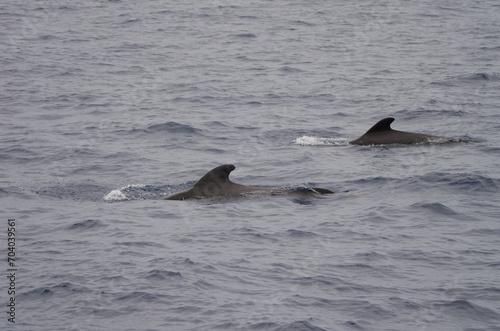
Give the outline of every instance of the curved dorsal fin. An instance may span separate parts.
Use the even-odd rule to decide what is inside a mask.
[[[381,120],[371,127],[366,133],[370,133],[384,131],[392,130],[390,126],[390,125],[395,119],[390,117],[389,118],[385,118]]]
[[[235,169],[235,165],[227,164],[226,165],[222,165],[215,168],[210,171],[206,174],[195,184],[193,188],[202,188],[202,189],[208,185],[216,185],[216,187],[222,187],[227,184],[232,182],[229,179],[229,174]]]

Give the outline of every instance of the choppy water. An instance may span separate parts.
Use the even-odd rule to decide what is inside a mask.
[[[2,329],[21,330],[500,330],[500,135],[500,7],[496,1],[244,1],[87,1],[82,3],[55,1],[4,1],[0,4],[1,32],[0,210],[4,223],[1,238],[2,261],[7,257],[7,218],[17,219],[16,325],[6,321],[7,279],[1,277]],[[271,187],[319,186],[337,192],[324,200],[269,197],[223,201],[160,201],[161,197],[187,188],[209,170],[226,162],[238,166],[231,176],[238,183]],[[395,116],[394,129],[449,136],[468,141],[460,144],[381,147],[363,147],[347,145],[380,119]]]

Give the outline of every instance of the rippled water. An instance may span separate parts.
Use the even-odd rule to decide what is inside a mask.
[[[500,119],[498,108],[500,97],[500,6],[493,1],[414,2],[312,1],[151,1],[147,2],[103,1],[72,2],[55,0],[30,2],[5,1],[0,5],[1,33],[0,211],[4,220],[17,219],[16,324],[7,321],[8,284],[4,276],[0,293],[4,313],[0,325],[10,330],[500,330],[500,198]],[[163,201],[159,198],[190,187],[207,172],[220,164],[236,164],[231,177],[236,183],[268,187],[325,187],[337,194],[323,199],[268,197],[191,201]],[[394,129],[460,138],[466,143],[365,147],[347,145],[382,118],[395,116]],[[1,245],[2,256],[7,257],[6,224]]]

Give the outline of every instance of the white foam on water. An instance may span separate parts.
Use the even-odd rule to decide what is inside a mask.
[[[294,144],[305,146],[337,146],[346,145],[347,139],[343,138],[326,138],[310,136],[304,136],[297,138],[294,140]]]

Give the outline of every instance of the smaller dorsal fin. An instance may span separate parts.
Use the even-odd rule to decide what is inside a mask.
[[[203,188],[208,185],[212,185],[214,184],[219,187],[222,187],[230,182],[229,178],[229,174],[235,169],[235,165],[227,164],[226,165],[222,165],[215,168],[210,171],[206,174],[195,184],[193,188]]]
[[[381,120],[371,127],[366,133],[370,133],[377,132],[392,130],[390,126],[391,124],[395,119],[390,117],[389,118],[385,118]]]

